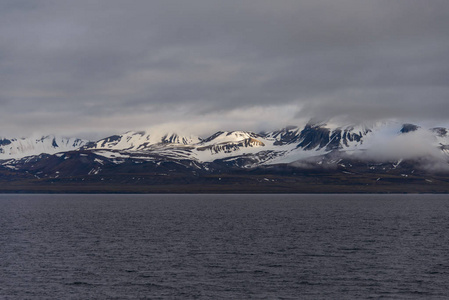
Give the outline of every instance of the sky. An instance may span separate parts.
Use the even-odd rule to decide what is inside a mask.
[[[336,119],[356,123],[394,118],[427,126],[449,126],[449,0],[275,0],[151,0],[76,0],[0,0],[0,136],[25,136],[36,133],[49,133],[92,138],[132,130],[140,130],[153,127],[207,134],[220,130],[243,130],[264,131],[303,123],[312,118],[321,120]]]

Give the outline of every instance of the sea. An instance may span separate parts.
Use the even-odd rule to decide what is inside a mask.
[[[379,299],[449,299],[449,195],[169,195],[17,195],[1,194],[0,199],[0,299]]]

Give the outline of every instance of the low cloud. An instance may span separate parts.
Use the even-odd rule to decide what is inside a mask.
[[[441,150],[436,147],[437,143],[434,135],[429,131],[421,129],[416,131],[402,134],[394,135],[381,134],[377,135],[368,141],[367,149],[364,154],[370,159],[382,161],[388,160],[411,159],[422,157],[432,157],[436,159],[443,158]]]
[[[433,134],[429,130],[419,129],[417,131],[400,134],[396,134],[391,131],[386,131],[379,134],[368,140],[364,147],[365,151],[358,152],[354,155],[360,159],[371,161],[380,162],[390,161],[391,162],[398,162],[404,160],[412,160],[417,162],[422,169],[427,169],[435,171],[449,171],[449,157],[441,151],[441,147]]]

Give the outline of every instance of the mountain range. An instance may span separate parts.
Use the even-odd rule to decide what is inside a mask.
[[[23,138],[0,138],[0,191],[5,192],[218,192],[425,192],[449,192],[449,130],[441,127],[427,129],[414,124],[405,124],[389,121],[370,125],[334,125],[328,122],[310,122],[302,126],[291,126],[270,132],[258,133],[247,131],[219,131],[207,137],[154,130],[128,132],[111,136],[95,141],[49,135],[41,137]]]

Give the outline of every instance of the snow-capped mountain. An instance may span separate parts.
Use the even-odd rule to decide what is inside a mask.
[[[95,150],[97,154],[109,157],[111,151],[134,156],[144,154],[148,157],[159,156],[166,156],[183,159],[187,158],[199,162],[210,162],[220,159],[230,159],[237,156],[242,156],[246,157],[253,156],[253,161],[252,165],[285,162],[290,162],[301,158],[325,154],[331,151],[345,149],[355,149],[363,143],[363,138],[371,133],[370,129],[359,126],[332,127],[325,124],[308,124],[301,128],[292,126],[279,130],[263,134],[246,131],[220,131],[204,139],[193,135],[181,135],[174,133],[148,132],[128,132],[124,134],[111,136],[85,146],[83,150]]]
[[[44,153],[51,154],[76,150],[77,151],[90,152],[97,156],[117,162],[129,159],[144,161],[169,161],[190,160],[194,165],[216,162],[237,167],[252,168],[263,165],[283,164],[325,155],[332,152],[345,153],[359,157],[365,155],[370,159],[402,159],[422,155],[449,155],[449,131],[445,128],[425,129],[417,125],[394,122],[381,122],[368,127],[349,125],[341,126],[324,123],[309,123],[301,127],[290,126],[282,129],[262,134],[246,131],[220,131],[204,139],[194,135],[181,135],[173,132],[145,131],[130,131],[123,134],[110,136],[95,142],[89,142],[78,139],[66,139],[53,136],[47,136],[37,139],[0,139],[0,159],[18,159],[22,157]]]
[[[59,152],[69,151],[77,149],[85,145],[88,141],[76,138],[66,138],[49,135],[36,138],[0,138],[0,159],[5,159],[18,158],[35,155],[38,155],[42,153],[53,154]]]
[[[253,154],[272,147],[274,140],[252,132],[242,131],[236,131],[226,132],[220,131],[205,139],[196,145],[194,153],[196,158],[200,161],[210,161],[231,156],[240,155],[251,153]]]
[[[136,151],[143,151],[148,150],[157,145],[165,144],[176,145],[192,145],[200,142],[200,138],[192,135],[184,136],[172,132],[166,133],[143,131],[129,131],[124,134],[111,136],[100,140],[96,142],[88,144],[83,148],[88,150],[99,149],[117,150]]]
[[[85,191],[94,192],[102,191],[117,192],[170,192],[175,191],[214,192],[218,186],[225,186],[222,191],[269,192],[277,191],[288,192],[324,192],[321,186],[332,185],[328,191],[378,192],[377,186],[386,186],[385,192],[411,191],[428,192],[449,192],[449,176],[437,174],[449,174],[449,130],[443,127],[427,129],[421,126],[390,121],[377,123],[370,126],[336,125],[325,123],[309,123],[300,127],[292,126],[266,133],[257,133],[246,131],[221,131],[203,138],[193,135],[185,135],[155,131],[132,131],[91,142],[78,139],[66,139],[53,136],[23,139],[0,139],[0,182],[9,183],[0,185],[0,190],[61,191],[56,183],[61,182],[64,190],[78,192],[78,188],[90,187]],[[17,186],[11,186],[10,182],[16,182]]]
[[[357,145],[361,142],[363,137],[368,134],[371,130],[363,126],[345,126],[341,127],[329,126],[326,124],[318,124],[308,123],[304,128],[300,128],[292,126],[270,133],[266,136],[276,139],[275,145],[279,145],[296,144],[298,149],[299,148],[306,150],[319,150],[324,148],[329,151]]]

